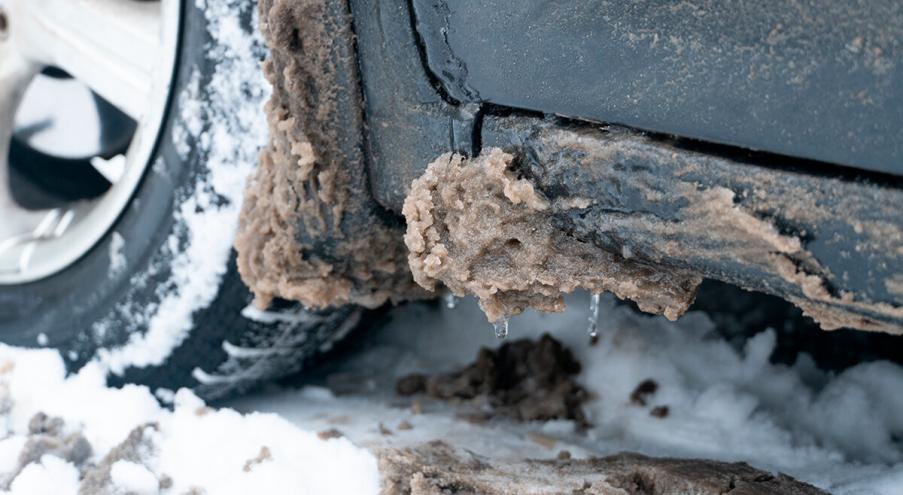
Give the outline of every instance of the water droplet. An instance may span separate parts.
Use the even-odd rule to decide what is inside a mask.
[[[495,334],[498,339],[504,339],[508,336],[509,324],[509,319],[506,317],[504,317],[493,323]]]
[[[588,320],[589,323],[588,328],[588,333],[591,339],[596,339],[598,336],[598,320],[599,312],[600,294],[596,293],[591,295]]]
[[[451,309],[455,309],[458,303],[458,298],[452,292],[447,292],[444,296],[444,300],[446,308]]]

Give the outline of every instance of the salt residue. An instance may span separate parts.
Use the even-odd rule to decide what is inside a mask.
[[[215,297],[226,269],[236,229],[245,180],[255,166],[259,149],[266,142],[267,128],[262,107],[270,92],[259,66],[266,50],[257,31],[249,32],[242,27],[241,17],[249,14],[255,27],[257,14],[253,4],[236,0],[197,0],[195,5],[205,13],[208,31],[213,41],[207,48],[207,60],[216,64],[210,79],[202,85],[197,70],[193,73],[184,93],[179,98],[181,112],[176,121],[173,134],[177,150],[185,160],[191,155],[201,169],[193,191],[178,200],[182,202],[176,206],[174,231],[164,246],[169,258],[170,279],[160,285],[162,294],[159,304],[140,308],[130,305],[122,309],[134,322],[146,322],[146,332],[134,332],[126,344],[118,348],[98,351],[98,361],[112,372],[121,373],[129,366],[160,365],[191,331],[193,313],[208,305]],[[106,322],[99,322],[94,329],[98,338],[103,338]],[[133,285],[143,281],[135,279]]]

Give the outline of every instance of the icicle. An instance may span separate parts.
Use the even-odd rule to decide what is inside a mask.
[[[455,309],[458,303],[458,298],[451,292],[447,292],[444,296],[444,300],[446,308],[451,309]]]
[[[599,312],[600,294],[594,293],[591,297],[589,309],[588,323],[589,321],[588,332],[590,338],[594,340],[598,338],[598,320]]]
[[[509,324],[509,317],[503,317],[493,323],[495,334],[498,339],[504,339],[508,336]]]

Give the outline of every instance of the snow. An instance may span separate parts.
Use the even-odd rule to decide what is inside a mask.
[[[22,434],[28,431],[28,423],[34,415],[40,412],[65,419],[67,425],[82,432],[96,451],[106,452],[124,440],[135,425],[153,421],[161,411],[157,403],[144,387],[128,385],[120,389],[106,388],[106,374],[97,366],[89,365],[73,376],[65,378],[65,366],[57,352],[50,350],[35,351],[10,348],[0,348],[0,362],[11,368],[3,376],[2,383],[6,384],[8,399],[15,405],[5,416],[7,428],[14,433]]]
[[[141,464],[123,460],[115,462],[112,466],[110,474],[112,483],[115,489],[121,492],[139,495],[153,495],[159,492],[159,480],[148,468]]]
[[[245,318],[256,322],[265,324],[284,323],[294,323],[298,324],[315,323],[322,318],[315,314],[300,308],[280,311],[266,310],[261,310],[255,307],[252,302],[241,311],[241,315]]]
[[[736,349],[715,333],[713,323],[702,313],[690,313],[674,324],[662,318],[639,315],[603,296],[599,304],[598,343],[591,347],[587,333],[588,295],[571,298],[569,311],[560,315],[529,313],[510,320],[509,339],[538,336],[547,331],[566,344],[584,366],[579,380],[598,398],[586,405],[593,427],[583,434],[568,420],[523,426],[500,421],[481,426],[458,420],[453,407],[421,398],[420,415],[411,409],[411,401],[393,396],[394,379],[412,372],[432,373],[453,369],[471,361],[481,346],[495,347],[501,344],[471,298],[460,301],[455,310],[417,305],[393,312],[387,327],[368,331],[358,351],[333,366],[319,384],[296,390],[274,391],[235,401],[232,406],[239,410],[275,412],[305,429],[337,429],[357,443],[374,449],[412,445],[438,438],[493,459],[551,458],[564,448],[577,457],[611,454],[625,450],[660,456],[698,457],[747,462],[761,469],[784,472],[839,494],[902,494],[903,449],[898,440],[903,433],[903,367],[887,362],[864,363],[837,374],[817,370],[806,356],[791,367],[768,362],[775,345],[775,333],[766,329],[748,341],[742,349]],[[641,408],[628,399],[638,384],[647,378],[657,381],[658,389]],[[667,406],[670,414],[664,419],[649,415],[654,406]],[[537,441],[536,432],[553,439],[554,449]],[[403,419],[415,427],[409,431],[396,429]],[[394,431],[390,437],[380,433],[379,423]],[[342,394],[329,393],[323,384]]]
[[[903,432],[903,367],[887,362],[863,363],[836,374],[820,371],[806,356],[790,367],[769,362],[776,336],[766,329],[737,349],[720,337],[704,313],[690,313],[678,322],[640,315],[606,297],[600,298],[597,343],[590,346],[587,331],[589,295],[570,298],[571,310],[561,315],[529,313],[510,320],[509,340],[551,332],[572,350],[583,365],[579,379],[595,398],[585,407],[593,426],[584,432],[567,420],[522,424],[500,419],[479,425],[459,418],[460,407],[424,398],[400,398],[394,395],[394,380],[408,373],[451,370],[471,361],[480,347],[502,345],[472,299],[462,299],[453,310],[442,304],[414,304],[391,311],[385,324],[372,324],[353,349],[334,359],[312,382],[256,393],[214,409],[187,390],[174,391],[131,385],[115,388],[106,386],[106,370],[94,361],[68,377],[60,354],[50,349],[0,348],[0,493],[76,493],[110,454],[131,445],[132,456],[109,459],[108,493],[185,493],[197,488],[207,493],[378,493],[380,478],[375,454],[384,448],[414,446],[437,438],[495,460],[554,457],[563,449],[576,458],[630,451],[661,456],[698,457],[747,462],[763,470],[784,472],[839,494],[891,495],[903,492],[903,450],[898,440]],[[55,451],[24,457],[38,460],[19,466],[19,454],[29,449],[31,419],[39,413],[64,419],[63,437],[82,434],[93,449],[85,464]],[[648,378],[659,384],[642,407],[628,399],[638,383]],[[669,414],[663,419],[649,415],[655,406],[668,406]],[[338,429],[343,437],[323,439],[316,432]]]
[[[242,26],[242,15],[251,16],[251,25],[257,25],[257,12],[254,4],[237,0],[196,0],[197,7],[204,11],[207,22],[207,29],[213,41],[207,48],[207,58],[216,63],[210,78],[202,83],[200,73],[195,69],[185,90],[178,96],[180,113],[174,124],[173,136],[176,148],[183,160],[190,160],[192,153],[205,170],[199,171],[200,178],[175,209],[175,230],[165,244],[170,280],[161,286],[164,290],[159,304],[143,308],[123,308],[122,313],[143,312],[136,320],[148,322],[145,332],[134,332],[125,344],[117,348],[100,350],[95,360],[114,373],[122,374],[128,366],[139,367],[162,364],[169,355],[190,333],[194,313],[210,304],[216,295],[228,262],[235,233],[246,179],[255,166],[259,149],[266,141],[267,129],[263,105],[268,98],[270,89],[259,67],[266,50],[258,32],[249,33]],[[106,321],[95,327],[95,334],[101,339],[106,333]],[[160,161],[152,170],[165,174],[165,165]],[[142,280],[134,280],[133,285],[140,284]]]
[[[181,493],[193,486],[202,486],[210,493],[285,493],[303,491],[310,493],[376,493],[379,481],[376,462],[372,454],[351,444],[347,439],[321,440],[315,433],[303,431],[276,415],[252,413],[245,416],[228,409],[208,412],[199,416],[196,412],[202,405],[199,400],[183,390],[176,397],[176,412],[160,424],[167,435],[158,445],[160,451],[157,469],[170,475],[174,479],[173,493]],[[217,469],[204,468],[211,464],[216,465]]]
[[[147,442],[134,447],[136,459],[121,459],[112,463],[109,473],[111,493],[155,494],[160,493],[182,494],[198,489],[211,494],[279,493],[364,494],[378,492],[379,478],[375,456],[345,439],[322,440],[313,432],[303,430],[274,414],[257,413],[241,414],[228,408],[212,409],[186,389],[177,392],[173,398],[173,410],[162,407],[147,387],[131,385],[118,388],[106,387],[104,371],[94,362],[67,378],[61,356],[50,350],[25,350],[0,345],[0,401],[5,405],[0,420],[7,434],[0,444],[0,467],[6,479],[12,477],[8,494],[76,494],[86,471],[122,446],[136,428]],[[48,453],[16,472],[19,454],[26,446],[31,418],[39,412],[64,419],[64,435],[81,433],[91,445],[93,454],[87,466],[77,466],[69,460]]]
[[[109,254],[110,261],[109,270],[110,277],[117,277],[126,267],[127,261],[124,253],[125,241],[122,235],[114,231],[111,235],[110,241]]]
[[[54,456],[46,455],[41,458],[40,463],[32,463],[25,467],[12,483],[8,492],[0,492],[15,495],[77,495],[79,486],[79,473],[75,466]]]
[[[12,435],[0,440],[0,472],[5,473],[11,472],[17,467],[19,455],[27,439],[23,436]]]

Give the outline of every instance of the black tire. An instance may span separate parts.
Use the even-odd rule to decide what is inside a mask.
[[[247,33],[256,33],[256,3],[237,0],[210,0],[202,12],[190,1],[183,2],[182,30],[175,80],[164,127],[154,157],[132,201],[102,241],[76,263],[59,273],[34,283],[0,287],[0,339],[8,344],[33,347],[43,345],[60,350],[71,371],[95,359],[111,369],[119,381],[135,381],[154,387],[193,387],[201,396],[211,400],[299,370],[304,362],[350,331],[360,313],[352,307],[311,314],[294,307],[254,320],[241,315],[252,299],[238,276],[229,235],[207,240],[191,229],[200,222],[218,222],[217,229],[228,232],[237,218],[236,196],[223,195],[211,177],[213,166],[231,167],[229,174],[247,173],[256,161],[260,133],[256,121],[264,122],[261,104],[267,94],[258,63],[266,53],[261,40],[217,39],[216,24],[236,14]],[[130,340],[152,338],[156,343],[123,358],[121,350]],[[232,139],[225,146],[218,132],[226,131]],[[122,245],[122,258],[111,256]]]

